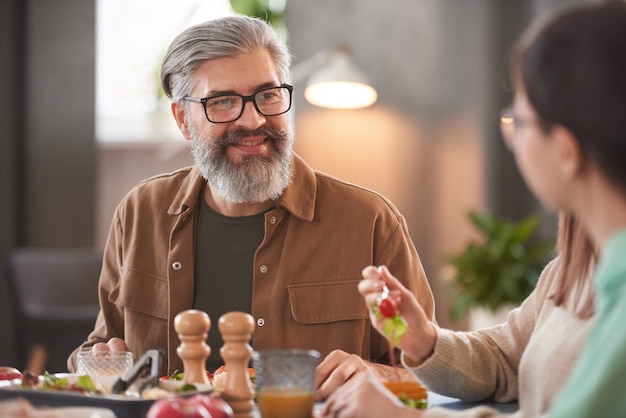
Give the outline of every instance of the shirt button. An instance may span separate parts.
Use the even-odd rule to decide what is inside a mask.
[[[265,323],[263,318],[258,318],[257,321],[257,326],[262,327],[264,326],[264,322]]]
[[[276,216],[272,216],[270,220],[271,225],[272,224],[276,224],[277,220]]]
[[[181,263],[177,261],[172,263],[172,268],[177,271],[181,270],[182,268],[182,263]]]
[[[263,273],[267,273],[268,269],[269,268],[265,265],[261,265],[260,268],[260,272]]]

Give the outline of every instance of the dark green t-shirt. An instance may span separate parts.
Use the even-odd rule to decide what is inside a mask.
[[[230,217],[219,214],[210,208],[203,199],[200,199],[200,208],[197,221],[196,233],[195,284],[193,307],[208,313],[212,323],[207,342],[211,348],[211,354],[207,361],[207,370],[212,372],[224,363],[219,353],[223,343],[218,327],[218,320],[224,313],[235,311],[251,312],[252,290],[252,274],[254,255],[264,236],[264,213],[251,216],[237,217]]]

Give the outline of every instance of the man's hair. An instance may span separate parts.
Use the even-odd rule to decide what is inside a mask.
[[[289,52],[282,39],[268,23],[256,18],[240,15],[221,18],[201,23],[186,29],[173,40],[168,49],[162,63],[161,70],[161,83],[164,91],[168,97],[175,101],[181,101],[183,97],[189,95],[193,87],[192,74],[198,66],[205,61],[218,58],[233,57],[260,49],[266,49],[270,54],[278,70],[282,83],[289,83],[289,70],[291,59]]]

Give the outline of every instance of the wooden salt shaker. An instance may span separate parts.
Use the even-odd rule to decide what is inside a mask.
[[[253,316],[243,312],[230,312],[221,316],[218,322],[218,327],[225,345],[220,350],[220,354],[225,364],[227,371],[221,397],[228,402],[233,410],[235,418],[252,418],[253,414],[255,394],[249,379],[248,366],[252,353],[252,347],[248,344],[255,327]]]
[[[206,343],[211,325],[211,321],[208,315],[204,312],[199,310],[191,309],[180,313],[175,317],[174,326],[181,342],[176,352],[183,362],[183,381],[187,383],[199,383],[210,385],[210,382],[206,373],[206,360],[211,353],[211,349]]]

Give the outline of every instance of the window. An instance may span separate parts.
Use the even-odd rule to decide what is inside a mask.
[[[160,141],[180,137],[178,130],[169,110],[169,100],[165,100],[160,85],[159,73],[161,60],[172,39],[186,27],[203,21],[234,14],[228,0],[132,0],[97,0],[96,65],[96,137],[98,141]]]

